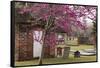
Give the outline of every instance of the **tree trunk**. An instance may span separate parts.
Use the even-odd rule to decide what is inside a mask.
[[[95,35],[93,40],[94,44],[94,49],[96,49],[96,35]]]
[[[43,55],[44,57],[43,53],[44,55],[44,43],[46,31],[43,31],[42,40],[43,38],[42,42],[42,46],[41,55],[39,58],[39,65],[42,65]]]

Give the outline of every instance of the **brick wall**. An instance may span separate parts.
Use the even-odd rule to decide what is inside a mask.
[[[32,36],[33,38],[32,33],[31,31],[26,31],[28,32],[17,32],[15,38],[16,38],[15,41],[15,60],[18,61],[27,60],[31,60],[33,57],[33,42],[32,38],[33,40]]]
[[[20,30],[22,30],[17,32],[16,32],[15,37],[16,39],[15,39],[15,59],[16,61],[30,60],[33,59],[33,32],[32,32],[34,29],[31,29],[31,30],[30,29],[24,28],[23,29],[21,28]],[[53,57],[55,55],[55,46],[54,46],[55,44],[51,44],[46,46],[46,45],[44,46],[44,57],[50,58],[49,57]],[[52,33],[49,36],[51,36]],[[53,36],[56,34],[52,35]],[[54,37],[51,37],[54,38]],[[52,41],[52,40],[51,40]],[[52,43],[52,42],[51,42]]]

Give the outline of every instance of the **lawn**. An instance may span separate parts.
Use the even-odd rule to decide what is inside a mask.
[[[79,62],[83,62],[96,61],[96,56],[92,56],[86,57],[88,56],[83,56],[79,58],[73,58],[73,56],[71,56],[67,59],[59,58],[53,58],[43,59],[43,64],[51,64],[62,63],[66,63]],[[20,62],[16,62],[16,66],[20,66],[29,65],[38,65],[38,60],[34,59],[36,60],[26,61]]]
[[[89,49],[93,49],[94,47],[94,45],[80,45],[72,46],[68,45],[71,47],[71,50],[78,50]]]
[[[74,58],[74,55],[70,54],[69,56],[70,57],[65,59],[61,58],[44,58],[43,60],[43,64],[53,64],[62,63],[66,63],[79,62],[85,62],[92,61],[96,61],[96,56],[82,56],[79,58]],[[15,65],[18,66],[31,65],[38,65],[38,59],[34,59],[29,61],[24,61],[16,62]],[[81,45],[79,46],[70,46],[71,48],[71,50],[77,50],[88,49],[92,49],[94,47],[91,45]]]

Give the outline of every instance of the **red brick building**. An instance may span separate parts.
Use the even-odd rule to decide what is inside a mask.
[[[39,26],[34,25],[36,26],[32,26],[32,24],[30,23],[24,23],[20,22],[20,24],[18,24],[15,35],[15,60],[18,61],[26,60],[30,60],[34,58],[38,58],[40,56],[35,54],[40,54],[41,50],[40,51],[41,48],[39,47],[42,47],[35,44],[34,43],[34,31],[39,31],[43,32],[43,28]],[[51,46],[45,45],[44,48],[44,57],[54,57],[55,55],[55,46],[52,46],[52,43]],[[52,35],[52,31],[50,34],[49,32],[49,37],[51,33]],[[38,42],[37,44],[39,44]]]

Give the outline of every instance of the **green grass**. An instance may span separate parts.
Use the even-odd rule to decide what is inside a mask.
[[[74,41],[67,41],[66,44],[71,45],[78,45],[78,42]]]
[[[61,58],[49,58],[43,59],[43,64],[55,64],[59,63],[57,64],[62,63],[66,63],[79,62],[83,62],[96,61],[96,56],[88,56],[90,57],[86,56],[82,56],[79,58],[74,58],[71,54],[70,57],[65,59]],[[38,58],[37,60],[35,59],[36,60],[26,61],[16,62],[16,64],[14,65],[18,66],[31,65],[38,65]]]
[[[89,49],[93,49],[94,47],[94,45],[80,45],[76,46],[68,46],[71,47],[71,50],[78,50]]]
[[[74,55],[70,54],[69,57],[70,58],[64,58],[66,59],[60,58],[47,58],[43,59],[43,64],[53,64],[62,63],[66,63],[79,62],[83,62],[96,61],[96,56],[82,56],[79,58],[74,58]],[[38,65],[38,59],[33,59],[35,60],[25,61],[15,62],[15,66],[19,66],[30,65]],[[91,45],[81,45],[79,46],[70,46],[71,48],[71,50],[77,50],[88,49],[92,49],[94,47]]]
[[[91,61],[95,61],[96,59],[95,58],[97,57],[93,56],[88,57],[86,56],[82,56],[79,58],[75,58],[71,55],[70,57],[65,59],[61,58],[56,58],[44,59],[43,64],[51,64],[62,63],[66,63],[79,62],[84,62]]]

